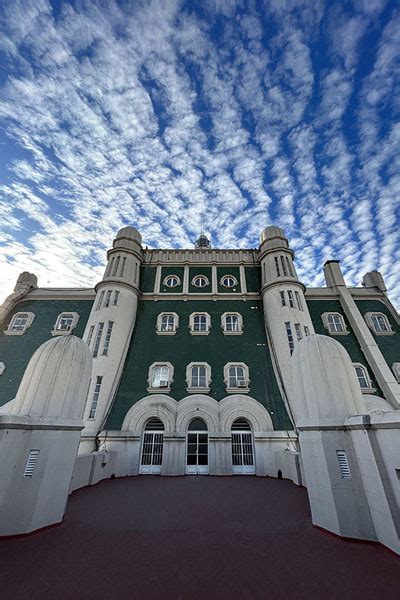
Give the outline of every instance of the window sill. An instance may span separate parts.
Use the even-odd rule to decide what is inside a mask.
[[[52,336],[62,336],[69,335],[72,333],[72,329],[68,329],[70,330],[52,330],[51,332]]]
[[[200,394],[202,393],[207,394],[210,392],[210,388],[208,387],[190,387],[186,388],[188,393],[193,393]]]
[[[242,393],[248,393],[250,392],[250,388],[248,387],[233,387],[229,388],[226,388],[226,392],[231,393],[239,394]]]
[[[377,336],[391,336],[395,334],[395,332],[393,331],[386,331],[378,332],[374,330],[372,330],[373,334]]]
[[[4,334],[6,335],[13,336],[20,336],[26,333],[26,328],[25,330],[19,331],[4,330]]]
[[[349,330],[343,331],[332,331],[328,330],[329,334],[329,335],[334,336],[343,336],[351,334]]]
[[[176,334],[176,330],[174,331],[162,331],[156,330],[156,334],[158,335],[167,336],[175,335]]]
[[[362,394],[372,394],[376,392],[377,390],[378,389],[374,388],[370,387],[372,388],[360,388]]]
[[[243,330],[239,331],[229,331],[223,330],[223,334],[226,335],[241,335],[243,334]]]
[[[190,330],[191,335],[201,335],[206,336],[204,335],[209,335],[209,331],[196,331]]]
[[[169,393],[171,390],[170,386],[166,387],[149,387],[147,388],[147,392],[152,393]]]

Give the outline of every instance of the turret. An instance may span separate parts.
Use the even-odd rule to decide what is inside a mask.
[[[294,253],[289,247],[289,243],[282,229],[275,226],[270,226],[263,230],[260,238],[259,259],[261,265],[262,279],[262,293],[264,312],[270,340],[284,384],[289,401],[291,400],[293,386],[291,364],[291,355],[294,349],[301,339],[314,333],[313,325],[308,310],[304,295],[305,287],[298,279],[294,263]]]
[[[86,409],[84,417],[86,423],[80,451],[93,451],[96,436],[104,425],[104,420],[118,384],[135,323],[139,291],[140,267],[142,260],[142,239],[140,234],[134,227],[124,227],[117,234],[112,247],[107,254],[108,260],[103,279],[96,286],[96,296],[86,328],[84,338],[90,348],[93,358],[93,368]]]

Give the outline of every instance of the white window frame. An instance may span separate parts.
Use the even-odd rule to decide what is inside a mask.
[[[347,335],[350,333],[346,325],[343,315],[337,312],[324,312],[321,316],[324,326],[328,331],[332,335]],[[329,322],[329,317],[332,316],[339,318],[341,324],[342,330],[338,331],[332,328],[331,324]]]
[[[186,370],[186,375],[187,391],[191,393],[207,393],[210,391],[211,377],[211,367],[207,362],[202,362],[196,361],[198,362],[192,362],[187,365]],[[206,371],[206,386],[192,386],[192,371],[193,367],[204,367]]]
[[[94,385],[92,397],[88,415],[88,420],[95,420],[96,415],[101,388],[103,380],[103,376],[97,375]]]
[[[224,274],[220,279],[220,284],[228,289],[232,289],[236,288],[239,284],[237,279],[235,276],[228,274]],[[233,281],[233,285],[231,286],[227,285],[223,282],[228,278],[231,278]]]
[[[111,299],[113,291],[114,290],[108,289],[106,292],[106,294],[104,300],[104,307],[106,308],[110,307],[111,303]]]
[[[243,318],[241,314],[237,312],[233,312],[229,311],[231,312],[226,312],[221,315],[221,327],[223,331],[224,335],[242,335],[243,333]],[[238,330],[236,331],[228,330],[227,327],[227,323],[226,321],[228,316],[233,316],[237,317],[238,321]]]
[[[120,291],[118,290],[114,290],[113,297],[112,306],[117,306],[118,304],[119,299],[120,295]]]
[[[6,364],[4,362],[0,362],[0,376],[3,375],[3,374],[6,369]]]
[[[400,382],[400,362],[394,362],[392,365],[392,370],[396,378],[396,380],[399,384]],[[0,364],[1,366],[1,362]]]
[[[13,315],[11,320],[7,328],[4,332],[7,335],[23,335],[32,324],[35,318],[35,314],[31,312],[23,311],[19,311]],[[21,315],[26,315],[26,321],[22,329],[18,330],[13,330],[14,325],[18,318],[21,318]]]
[[[376,388],[372,388],[371,380],[369,375],[368,370],[363,364],[359,363],[353,363],[356,378],[360,386],[360,389],[363,394],[369,394],[375,392],[376,392]],[[360,378],[359,378],[356,370],[357,368],[362,369],[365,381],[367,383],[367,387],[362,387],[360,383]]]
[[[303,305],[300,294],[298,291],[293,292],[295,293],[296,302],[299,310],[301,311],[305,310],[303,308]]]
[[[163,361],[153,362],[149,367],[147,383],[148,381],[148,385],[147,392],[168,393],[171,391],[171,384],[173,383],[174,367],[171,362]],[[166,386],[153,386],[153,372],[156,367],[166,367],[168,370],[168,379],[166,380],[167,384]]]
[[[205,312],[196,312],[189,315],[189,323],[190,333],[193,335],[209,335],[209,333],[211,326],[211,318],[209,314]],[[206,330],[203,330],[199,331],[194,329],[195,324],[194,320],[196,316],[204,316],[206,319]]]
[[[250,390],[249,367],[245,363],[241,362],[229,362],[224,365],[224,382],[226,386],[226,391],[230,393],[248,393]],[[238,386],[231,387],[229,384],[229,371],[231,367],[239,367],[243,368],[244,374],[244,380],[246,384],[244,387]]]
[[[291,308],[295,308],[295,301],[294,294],[292,290],[287,290],[287,295],[290,309]]]
[[[114,323],[113,321],[108,321],[103,345],[102,356],[108,356],[110,348],[110,345],[111,339]]]
[[[177,275],[171,274],[169,275],[167,275],[163,280],[163,285],[169,288],[173,289],[180,286],[181,284],[181,280]],[[173,285],[170,285],[166,282],[172,277],[176,279],[177,281],[177,283]]]
[[[208,286],[210,283],[209,278],[204,275],[199,274],[199,275],[194,276],[191,282],[192,285],[200,289],[201,289]],[[205,281],[204,285],[199,285],[195,282],[197,282],[201,279],[205,280]]]
[[[373,311],[375,312],[369,312],[364,315],[365,320],[368,326],[372,332],[376,335],[382,336],[387,335],[392,335],[396,332],[393,331],[389,321],[387,317],[384,313]],[[374,317],[378,317],[383,318],[385,324],[387,329],[385,330],[379,330],[375,328]]]
[[[79,320],[79,314],[75,312],[70,312],[66,311],[58,315],[56,322],[52,331],[51,332],[53,336],[70,335],[75,327],[76,327]],[[60,325],[63,318],[65,318],[65,315],[72,315],[72,320],[71,325],[66,329],[60,329]]]
[[[295,330],[297,339],[297,341],[301,341],[303,338],[303,333],[301,328],[301,324],[299,323],[294,323]]]
[[[173,312],[168,311],[160,313],[157,317],[156,330],[157,335],[175,335],[177,330],[179,326],[179,318],[178,314],[174,312]],[[168,331],[163,331],[162,328],[162,323],[163,317],[168,316],[170,315],[172,316],[174,320],[173,329]]]

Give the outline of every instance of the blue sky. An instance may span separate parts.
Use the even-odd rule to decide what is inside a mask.
[[[348,2],[298,0],[98,1],[3,0],[0,9],[0,124],[0,270],[0,298],[10,293],[21,270],[37,273],[40,286],[91,286],[99,280],[114,233],[125,224],[139,228],[148,247],[191,247],[200,231],[202,219],[215,247],[257,247],[259,232],[270,223],[283,227],[295,252],[299,276],[309,286],[323,285],[322,266],[326,259],[340,259],[348,284],[358,285],[364,273],[375,268],[383,272],[393,300],[400,304],[399,241],[400,147],[400,3],[389,0],[355,0]]]

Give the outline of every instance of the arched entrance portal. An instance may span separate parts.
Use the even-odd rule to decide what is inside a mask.
[[[207,426],[204,420],[199,418],[195,418],[189,423],[187,438],[187,450],[186,473],[189,474],[209,474],[208,459],[208,433]]]
[[[163,436],[164,426],[160,419],[156,418],[152,418],[146,423],[143,435],[142,452],[140,470],[140,474],[160,474],[161,470],[163,450]]]
[[[233,423],[231,428],[232,438],[232,458],[233,474],[255,474],[254,458],[252,434],[251,428],[249,422],[244,418],[238,418]]]

